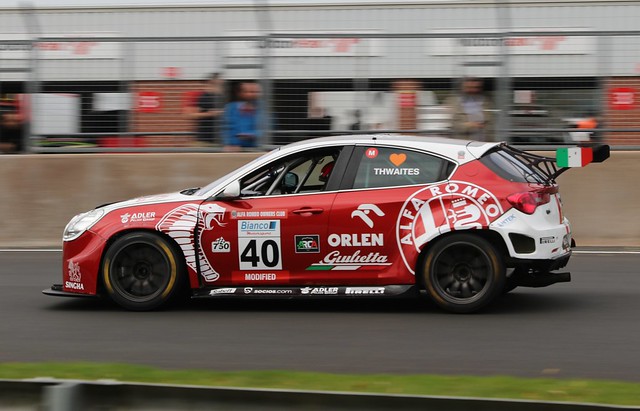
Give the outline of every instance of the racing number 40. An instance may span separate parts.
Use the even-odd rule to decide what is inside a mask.
[[[246,269],[249,263],[251,268],[266,268],[270,269],[279,268],[280,262],[280,255],[278,243],[272,239],[263,239],[259,247],[257,239],[250,239],[240,254],[240,267]]]

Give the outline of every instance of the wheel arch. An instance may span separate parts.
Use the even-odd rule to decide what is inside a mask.
[[[490,229],[486,228],[478,230],[471,229],[451,231],[437,237],[426,244],[421,251],[417,259],[415,269],[416,283],[422,291],[426,289],[426,284],[424,284],[424,276],[425,260],[428,253],[434,246],[445,239],[464,234],[477,236],[486,240],[492,245],[494,246],[503,259],[504,264],[507,264],[509,256],[508,249],[503,237],[497,232]]]
[[[101,295],[105,295],[105,286],[102,271],[105,257],[109,249],[119,238],[132,233],[140,233],[142,232],[155,235],[166,241],[173,250],[181,259],[175,263],[182,265],[187,278],[183,278],[180,280],[192,284],[191,278],[192,274],[187,268],[186,263],[186,259],[182,250],[175,240],[164,232],[148,228],[135,227],[135,228],[126,229],[119,231],[111,236],[105,243],[102,252],[98,269],[97,293]]]

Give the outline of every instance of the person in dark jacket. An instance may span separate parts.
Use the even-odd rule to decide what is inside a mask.
[[[9,154],[19,153],[23,151],[23,135],[24,123],[21,116],[14,107],[7,105],[0,105],[0,153]]]
[[[195,121],[196,129],[195,127],[197,141],[208,144],[221,142],[222,121],[224,104],[223,91],[224,86],[223,81],[219,73],[214,73],[209,76],[204,85],[203,91],[197,98],[194,104],[185,107],[185,113],[187,117]]]
[[[492,105],[490,100],[483,92],[483,82],[480,78],[472,77],[466,77],[463,81],[460,93],[448,99],[445,104],[449,107],[451,115],[451,129],[453,138],[466,139],[482,141],[494,141],[494,119]]]

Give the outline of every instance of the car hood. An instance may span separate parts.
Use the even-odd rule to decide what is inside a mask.
[[[171,192],[169,193],[157,194],[139,197],[128,200],[118,202],[109,204],[103,206],[106,213],[116,210],[131,207],[145,205],[178,202],[190,201],[194,202],[203,201],[205,197],[183,194],[180,192]]]

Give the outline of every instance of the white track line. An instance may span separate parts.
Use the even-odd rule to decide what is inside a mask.
[[[21,249],[10,249],[4,248],[6,249],[0,249],[0,252],[51,252],[62,252],[62,249],[46,249],[44,248],[40,249],[32,248],[34,249],[29,248]]]

